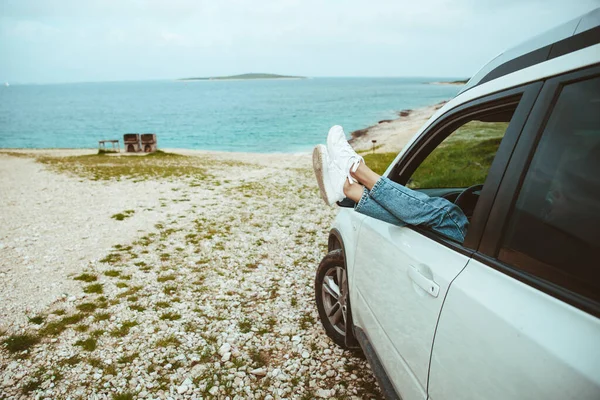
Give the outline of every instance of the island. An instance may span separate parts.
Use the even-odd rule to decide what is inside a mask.
[[[306,79],[306,77],[302,76],[283,75],[267,73],[246,73],[244,74],[235,75],[227,76],[203,77],[181,78],[177,80],[184,81],[211,80],[243,80],[266,79]]]
[[[462,85],[466,84],[469,80],[471,78],[468,78],[464,79],[451,81],[447,81],[431,82],[427,82],[428,84],[441,85]]]

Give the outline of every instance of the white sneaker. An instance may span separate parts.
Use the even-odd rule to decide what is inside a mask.
[[[319,144],[313,149],[313,167],[318,184],[321,196],[325,203],[332,207],[337,201],[342,201],[345,197],[343,189],[346,177],[345,175],[330,159],[325,145]]]
[[[364,162],[363,157],[359,156],[350,145],[346,139],[346,136],[341,126],[336,125],[329,129],[327,140],[327,149],[331,162],[337,166],[346,175],[350,183],[354,183],[356,181],[352,178],[351,173],[356,171],[361,161]]]

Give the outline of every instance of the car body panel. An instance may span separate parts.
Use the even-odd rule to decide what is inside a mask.
[[[348,278],[351,283],[352,279],[355,255],[355,251],[358,241],[357,239],[360,226],[365,218],[368,218],[364,215],[356,212],[351,208],[340,208],[340,209],[332,225],[332,231],[335,230],[339,240],[342,242]]]
[[[405,400],[425,399],[430,356],[436,325],[446,292],[451,282],[466,265],[469,258],[410,228],[396,226],[367,217],[361,227],[358,239],[361,245],[356,248],[354,273],[351,282],[350,291],[354,323],[363,329],[376,350],[399,395]]]
[[[600,399],[600,320],[473,259],[453,283],[443,307],[436,334],[431,363],[429,394],[433,400],[446,398],[504,400],[509,399]]]

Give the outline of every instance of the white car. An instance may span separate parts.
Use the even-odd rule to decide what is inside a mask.
[[[390,180],[457,203],[471,221],[464,243],[455,242],[419,226],[399,227],[359,214],[342,202],[329,237],[329,252],[320,263],[316,278],[316,302],[325,331],[340,347],[362,348],[387,399],[499,399],[600,399],[600,8],[499,55],[474,75],[456,97],[442,107],[420,130],[384,173]]]

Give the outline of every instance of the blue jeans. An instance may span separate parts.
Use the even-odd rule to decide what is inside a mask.
[[[451,239],[462,243],[466,235],[469,222],[460,208],[449,201],[439,197],[430,197],[423,193],[409,189],[382,176],[370,191],[365,188],[362,197],[355,207],[355,211],[366,215],[398,226],[413,225],[423,226]]]

